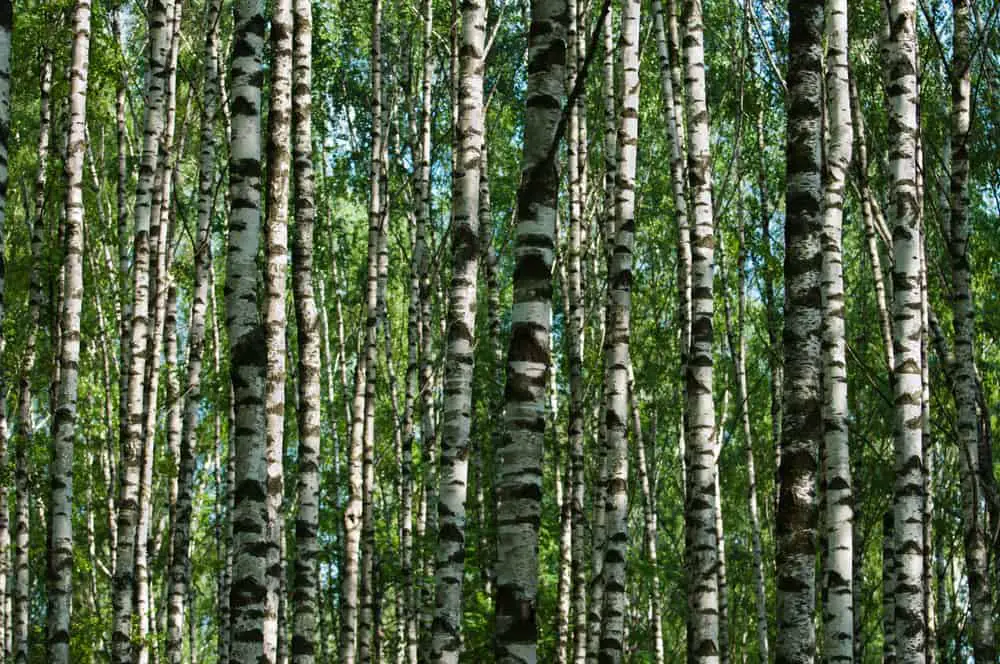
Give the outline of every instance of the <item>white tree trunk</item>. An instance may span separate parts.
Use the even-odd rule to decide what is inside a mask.
[[[503,434],[497,453],[497,539],[496,664],[534,664],[537,660],[537,633],[538,545],[542,487],[542,453],[545,425],[545,394],[550,363],[550,328],[552,289],[552,264],[554,255],[559,177],[555,156],[558,148],[556,131],[564,95],[567,5],[565,0],[531,0],[531,25],[528,35],[528,71],[521,183],[518,193],[518,218],[515,230],[515,272],[510,346],[508,352]]]
[[[821,297],[822,169],[820,149],[822,134],[822,70],[821,66],[824,7],[823,0],[795,0],[789,3],[789,80],[786,160],[785,289],[784,365],[777,530],[777,620],[776,661],[792,664],[812,662],[815,656],[815,563],[817,552],[817,513],[816,488],[818,455],[822,433],[821,337],[822,307]]]
[[[853,497],[848,438],[848,398],[842,241],[844,196],[847,174],[851,162],[853,134],[847,63],[848,37],[848,3],[844,0],[828,0],[826,21],[827,61],[826,81],[828,141],[826,150],[821,295],[823,310],[823,406],[825,506],[824,522],[827,553],[825,558],[823,623],[825,640],[823,655],[827,662],[851,662],[853,658]]]
[[[239,0],[234,6],[233,56],[231,67],[232,113],[230,167],[230,208],[226,280],[226,318],[230,347],[230,370],[233,388],[234,501],[230,518],[232,525],[232,571],[230,584],[230,664],[274,664],[273,642],[265,638],[270,540],[267,494],[268,473],[265,407],[266,346],[265,331],[258,315],[257,257],[261,237],[261,79],[263,75],[264,26],[264,4],[262,0]]]
[[[53,413],[52,454],[50,465],[51,489],[48,520],[49,533],[47,607],[47,657],[50,664],[70,664],[70,620],[73,592],[73,562],[72,497],[74,446],[80,353],[81,313],[83,295],[84,207],[82,181],[84,164],[90,41],[91,7],[89,0],[77,0],[73,14],[73,35],[66,163],[64,173],[66,183],[64,280],[58,360],[60,376],[56,405]]]
[[[895,589],[896,655],[901,664],[922,664],[925,660],[925,631],[923,579],[923,516],[924,503],[921,411],[922,407],[921,304],[921,253],[922,241],[917,184],[917,140],[918,136],[916,6],[914,0],[893,0],[888,10],[890,31],[884,65],[889,95],[889,169],[891,186],[890,203],[894,254],[892,311],[895,354],[894,381],[895,411],[895,469],[894,504],[896,584]]]

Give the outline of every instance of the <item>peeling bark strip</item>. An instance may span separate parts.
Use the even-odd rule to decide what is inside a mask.
[[[618,152],[615,192],[616,199],[615,237],[610,264],[609,281],[610,296],[609,339],[604,358],[607,384],[607,472],[605,480],[606,520],[604,559],[602,570],[604,581],[604,603],[598,663],[617,664],[623,661],[625,636],[626,580],[629,457],[628,436],[632,261],[635,227],[635,182],[638,130],[640,81],[639,76],[639,34],[640,0],[628,0],[623,3],[619,47],[623,77],[622,109],[619,121],[617,142]]]
[[[559,177],[554,148],[565,88],[565,66],[567,54],[567,0],[532,0],[528,47],[528,70],[521,184],[518,191],[517,225],[515,231],[512,326],[507,362],[503,437],[497,450],[497,541],[496,656],[498,664],[534,664],[537,660],[537,638],[538,540],[541,511],[542,475],[542,450],[545,428],[545,395],[550,362],[550,326],[552,295],[551,273],[554,254]]]
[[[72,508],[74,441],[76,424],[82,300],[83,296],[84,205],[82,181],[84,164],[90,40],[91,8],[89,0],[77,0],[73,15],[73,35],[70,77],[69,126],[64,176],[66,181],[64,285],[61,318],[61,336],[58,357],[60,380],[53,420],[53,451],[50,466],[51,493],[50,497],[47,605],[47,657],[50,664],[70,664],[70,618],[72,602],[73,550]]]
[[[184,403],[174,521],[171,530],[171,558],[168,582],[168,606],[166,651],[168,664],[181,664],[183,660],[183,645],[185,621],[185,603],[188,597],[192,573],[190,551],[197,429],[201,404],[201,372],[205,348],[207,311],[209,295],[211,252],[211,226],[216,177],[215,157],[216,147],[215,134],[219,100],[220,72],[216,56],[221,0],[212,0],[206,5],[204,22],[206,33],[204,52],[203,107],[200,132],[201,138],[198,186],[198,224],[192,252],[194,256],[194,286],[188,338],[187,385]],[[192,613],[195,607],[187,607]]]
[[[994,639],[993,601],[990,589],[986,515],[982,505],[982,489],[980,476],[979,429],[974,342],[975,336],[969,246],[972,227],[969,218],[969,147],[971,112],[970,0],[953,0],[953,58],[951,64],[951,122],[950,237],[948,241],[952,272],[954,339],[954,373],[953,386],[958,416],[957,424],[960,460],[966,573],[968,577],[972,620],[971,637],[976,662],[994,662],[997,655]]]
[[[143,474],[143,444],[146,438],[144,413],[148,364],[154,360],[150,357],[151,277],[151,226],[153,221],[160,227],[159,206],[154,205],[154,192],[160,192],[157,177],[162,136],[166,122],[165,103],[167,99],[174,6],[174,0],[152,0],[148,10],[149,23],[148,70],[146,81],[142,152],[136,186],[132,317],[129,341],[126,416],[119,477],[117,562],[115,569],[113,587],[112,661],[116,664],[132,664],[132,619],[136,597],[136,564],[139,560],[137,548],[146,544],[136,541],[140,518],[140,486]]]
[[[233,8],[235,17],[231,79],[232,101],[232,133],[230,163],[230,212],[225,294],[226,321],[231,351],[230,370],[234,393],[234,502],[232,508],[232,572],[230,588],[231,633],[230,664],[274,664],[274,650],[267,647],[265,632],[268,586],[268,553],[272,546],[268,525],[266,423],[264,403],[266,365],[265,332],[258,315],[257,259],[261,232],[261,88],[265,23],[263,0],[238,0]]]
[[[922,237],[918,196],[917,142],[918,138],[916,4],[913,0],[893,0],[889,8],[889,37],[886,43],[884,69],[886,73],[889,104],[888,128],[889,132],[890,214],[893,242],[893,337],[895,353],[894,381],[895,415],[895,477],[893,511],[894,515],[896,572],[895,597],[896,657],[901,664],[921,664],[925,661],[923,523],[924,498],[922,437],[921,260]]]
[[[775,647],[777,664],[796,664],[814,661],[816,641],[813,613],[815,608],[815,562],[817,538],[816,473],[822,426],[821,403],[821,278],[822,186],[820,149],[822,106],[822,71],[821,66],[824,8],[823,0],[793,0],[789,2],[788,110],[786,167],[785,282],[784,373],[777,523],[777,636]]]
[[[842,236],[844,196],[847,172],[851,162],[853,133],[848,76],[848,4],[846,0],[829,0],[827,4],[826,37],[828,45],[826,74],[828,142],[825,176],[821,294],[823,309],[823,406],[825,507],[824,524],[828,550],[824,563],[824,597],[823,620],[825,643],[823,652],[826,662],[853,662],[853,497],[848,436],[848,387],[847,378]]]
[[[473,408],[472,397],[478,272],[480,251],[479,220],[481,160],[484,135],[483,112],[483,86],[485,27],[485,1],[465,0],[462,4],[457,140],[457,150],[453,176],[452,277],[449,296],[448,327],[445,365],[442,440],[439,481],[439,533],[436,557],[436,608],[432,630],[430,654],[432,663],[457,664],[461,650],[462,596],[464,574],[469,443]]]
[[[319,525],[321,420],[321,354],[318,313],[313,284],[314,256],[314,220],[315,212],[312,156],[311,97],[312,73],[312,0],[294,0],[292,117],[293,133],[295,234],[293,244],[293,281],[299,354],[298,369],[298,508],[295,524],[296,554],[292,602],[291,664],[311,664],[315,663],[316,635],[319,614],[319,566],[320,546],[317,538]]]

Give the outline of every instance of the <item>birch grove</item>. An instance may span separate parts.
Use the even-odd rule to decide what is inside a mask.
[[[437,0],[337,3],[326,0],[0,0],[0,661],[60,664],[312,664],[789,662],[995,663],[1000,625],[1000,508],[997,254],[1000,7],[995,0],[787,0]]]

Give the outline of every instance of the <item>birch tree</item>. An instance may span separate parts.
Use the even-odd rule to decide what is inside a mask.
[[[67,137],[67,156],[64,169],[66,188],[64,208],[65,230],[60,346],[57,353],[60,377],[52,426],[52,455],[50,463],[50,489],[47,603],[47,658],[53,664],[70,664],[70,620],[73,592],[73,478],[74,440],[76,433],[81,331],[81,311],[84,292],[83,275],[84,233],[83,178],[91,32],[91,6],[89,0],[77,0],[73,11],[72,26],[74,35],[71,52],[69,112],[69,127]]]
[[[842,249],[844,190],[852,153],[853,132],[847,67],[848,29],[847,2],[832,0],[827,3],[825,35],[827,43],[826,82],[826,115],[829,134],[826,151],[823,210],[821,294],[823,323],[822,337],[823,357],[823,470],[825,498],[824,533],[827,543],[824,573],[824,658],[828,661],[850,662],[853,658],[853,499],[848,436],[847,364]]]
[[[821,358],[822,179],[820,150],[822,105],[822,71],[821,67],[824,2],[817,0],[798,0],[789,3],[788,107],[786,161],[785,286],[785,325],[783,339],[784,362],[777,526],[777,635],[775,646],[777,663],[814,662],[816,641],[813,613],[815,606],[815,559],[817,548],[816,476],[820,439],[822,435]]]
[[[715,455],[714,450],[715,408],[713,394],[713,291],[714,221],[705,66],[703,14],[701,0],[689,0],[684,4],[685,22],[684,52],[685,60],[685,94],[687,126],[687,172],[692,214],[691,225],[691,338],[686,364],[684,429],[686,462],[685,543],[689,593],[688,620],[688,661],[716,662],[720,656],[719,591],[716,569],[719,553],[715,523]]]
[[[169,664],[181,664],[185,621],[185,606],[192,575],[190,545],[197,433],[201,402],[202,366],[205,348],[207,306],[209,297],[209,276],[212,234],[211,225],[214,202],[216,172],[215,163],[215,138],[220,79],[219,64],[216,58],[221,2],[212,0],[206,6],[204,21],[206,35],[203,53],[204,63],[203,93],[204,105],[201,116],[198,191],[198,225],[193,247],[194,259],[194,288],[188,336],[187,383],[184,404],[174,523],[172,527],[171,562],[169,584],[168,634],[166,651]],[[187,607],[187,611],[193,612],[195,607]]]
[[[478,0],[462,2],[457,153],[453,177],[452,273],[449,298],[449,319],[445,367],[442,439],[439,482],[439,532],[436,565],[436,607],[430,652],[432,662],[457,664],[461,650],[462,597],[466,548],[466,509],[470,429],[471,425],[477,286],[480,248],[479,206],[482,141],[484,136],[483,115],[483,85],[485,30],[485,3]]]
[[[956,0],[952,3],[953,37],[953,56],[951,64],[951,117],[949,223],[952,237],[948,238],[953,293],[952,304],[954,327],[954,393],[958,416],[957,423],[963,509],[965,557],[971,608],[971,640],[976,661],[988,662],[996,659],[993,598],[991,594],[986,534],[989,530],[980,497],[983,493],[979,449],[979,424],[977,410],[977,386],[974,345],[975,332],[969,249],[971,226],[969,218],[969,148],[971,117],[971,82],[972,50],[970,34],[971,13],[969,0]],[[927,644],[929,654],[933,644]]]
[[[260,246],[261,222],[261,86],[265,24],[262,0],[239,0],[234,6],[233,60],[231,65],[232,131],[229,166],[230,194],[229,238],[227,250],[225,311],[230,347],[230,369],[233,388],[235,423],[234,447],[235,455],[231,584],[230,589],[230,663],[256,662],[275,664],[274,642],[267,639],[265,626],[268,597],[268,566],[271,547],[267,493],[268,472],[265,407],[266,337],[256,306],[258,294],[256,258]]]
[[[298,380],[299,399],[298,506],[295,531],[297,556],[294,569],[292,657],[293,664],[312,664],[315,660],[317,621],[319,610],[319,569],[320,544],[318,540],[319,514],[321,395],[320,391],[321,357],[318,314],[313,283],[314,261],[314,226],[315,208],[312,157],[312,5],[310,0],[297,0],[294,4],[292,111],[295,235],[293,246],[293,279],[299,347]]]
[[[916,156],[918,128],[917,75],[916,3],[908,0],[895,0],[888,6],[889,32],[884,61],[889,99],[888,127],[889,131],[890,217],[893,239],[892,308],[895,361],[893,386],[895,406],[895,476],[893,505],[894,523],[896,657],[901,664],[923,663],[925,659],[923,569],[923,520],[924,496],[921,416],[922,390],[920,253],[922,244],[918,205]]]
[[[534,663],[537,659],[538,540],[541,504],[542,446],[545,427],[545,396],[550,365],[550,325],[552,302],[552,271],[559,176],[556,158],[559,137],[556,132],[564,94],[567,20],[566,0],[532,0],[528,45],[528,73],[521,183],[518,192],[518,221],[515,231],[515,271],[511,337],[507,355],[504,430],[497,452],[497,542],[496,657],[498,664]]]

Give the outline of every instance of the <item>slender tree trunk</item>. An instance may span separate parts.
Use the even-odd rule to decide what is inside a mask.
[[[891,319],[878,245],[877,229],[880,225],[876,218],[881,215],[879,204],[873,197],[868,179],[868,162],[865,127],[855,79],[853,73],[849,73],[848,83],[855,140],[855,155],[861,202],[865,241],[869,259],[872,265],[872,273],[882,339],[885,350],[887,368],[891,375],[895,365]],[[891,250],[891,239],[887,244]]]
[[[296,229],[293,247],[293,280],[299,348],[298,377],[299,406],[298,411],[298,492],[296,524],[296,551],[291,650],[293,664],[314,664],[319,593],[318,562],[320,551],[318,538],[321,428],[320,345],[317,308],[313,288],[314,184],[313,180],[311,110],[312,104],[312,5],[310,0],[296,0],[294,6],[293,62],[293,88],[292,107]]]
[[[283,461],[284,451],[286,361],[287,356],[286,317],[288,255],[289,190],[291,159],[291,135],[293,20],[292,0],[279,0],[273,4],[270,23],[271,71],[268,122],[265,246],[266,262],[265,274],[264,321],[267,364],[264,401],[267,445],[268,592],[264,625],[265,651],[272,651],[279,664],[284,664],[278,651],[284,642],[285,622],[281,614],[284,604],[284,479]]]
[[[724,299],[725,320],[730,351],[733,357],[737,398],[740,405],[740,416],[747,463],[749,511],[750,516],[756,608],[756,631],[760,662],[769,662],[768,622],[767,601],[757,486],[756,464],[752,441],[751,418],[746,363],[746,248],[743,209],[740,203],[737,214],[739,220],[738,233],[737,276],[737,320],[734,328],[728,299]],[[728,291],[727,285],[723,280],[723,288]],[[722,275],[724,280],[727,273],[723,270]]]
[[[149,61],[146,79],[143,146],[136,189],[134,251],[132,268],[134,289],[129,344],[126,435],[122,443],[119,483],[117,562],[113,587],[112,664],[132,664],[132,620],[136,591],[137,553],[137,532],[140,518],[140,486],[142,482],[145,433],[144,402],[147,363],[154,361],[149,355],[150,294],[150,232],[161,138],[164,130],[173,12],[173,0],[154,0],[149,7]]]
[[[598,456],[594,496],[591,503],[594,516],[592,528],[591,567],[587,621],[586,660],[587,664],[596,664],[599,652],[604,604],[605,579],[603,568],[605,543],[607,464],[607,397],[609,385],[606,369],[603,373],[598,422]],[[604,238],[603,255],[606,270],[610,275],[615,223],[615,180],[618,168],[617,127],[618,123],[615,92],[615,52],[612,11],[609,7],[603,23],[602,95],[604,128],[603,135],[603,208],[599,217]],[[611,299],[609,288],[604,303],[601,336],[604,354],[610,340],[605,330],[610,321]]]
[[[18,400],[20,436],[15,453],[15,487],[16,491],[14,536],[12,657],[15,664],[27,664],[28,658],[30,578],[29,553],[30,525],[30,454],[34,433],[34,424],[32,408],[32,379],[37,353],[37,334],[44,297],[40,268],[42,257],[45,208],[47,200],[47,177],[50,123],[50,95],[52,80],[52,51],[45,49],[40,80],[40,102],[38,151],[39,159],[35,187],[34,217],[31,222],[31,247],[32,265],[29,284],[29,300],[28,331],[20,375]],[[112,570],[114,549],[112,545]]]
[[[639,80],[639,36],[640,2],[629,0],[623,4],[619,50],[623,75],[622,111],[618,131],[618,165],[615,188],[616,202],[615,239],[610,266],[609,281],[611,309],[609,317],[609,342],[604,360],[608,383],[607,429],[606,540],[602,570],[605,584],[602,632],[598,660],[602,664],[618,664],[624,657],[628,497],[628,369],[630,362],[630,344],[632,253],[635,229],[635,181],[638,134]]]
[[[47,606],[47,657],[50,664],[69,664],[70,625],[73,561],[72,502],[74,443],[76,425],[82,300],[83,296],[83,232],[84,210],[82,181],[84,162],[90,40],[91,8],[89,0],[78,0],[74,8],[69,107],[69,130],[67,136],[67,157],[64,174],[66,180],[64,281],[59,356],[60,377],[57,404],[53,414],[53,451],[50,466],[51,491],[48,520],[49,534]]]
[[[585,501],[584,452],[584,391],[583,358],[585,343],[584,237],[585,191],[585,155],[584,124],[585,110],[582,94],[569,110],[567,152],[567,167],[569,179],[570,211],[568,235],[567,277],[568,311],[567,365],[570,389],[567,440],[568,457],[567,476],[569,487],[568,503],[571,529],[571,597],[573,621],[573,663],[583,664],[586,656],[586,535],[584,517]],[[586,39],[582,2],[570,0],[568,4],[569,11],[567,89],[572,89],[582,72],[582,60]],[[567,645],[569,641],[569,632],[567,628]]]
[[[377,639],[378,626],[376,580],[377,568],[375,534],[375,424],[378,362],[377,341],[385,298],[388,264],[388,237],[387,139],[386,107],[382,79],[382,36],[383,0],[372,0],[372,35],[370,59],[371,77],[371,112],[372,132],[370,172],[368,272],[364,356],[367,369],[364,385],[362,484],[363,501],[360,552],[360,590],[357,656],[358,664],[368,664],[378,658]]]
[[[817,539],[816,475],[822,429],[821,404],[821,249],[822,216],[821,129],[822,46],[824,7],[822,0],[795,0],[789,3],[789,79],[786,162],[785,286],[784,373],[777,526],[777,622],[776,661],[780,664],[814,662],[816,642],[815,625],[815,563]]]
[[[242,0],[235,5],[233,52],[231,82],[233,104],[230,164],[230,193],[231,203],[226,274],[226,318],[231,352],[230,367],[234,400],[234,453],[232,571],[230,587],[230,664],[274,664],[273,642],[265,638],[265,614],[267,609],[269,552],[272,546],[267,497],[268,468],[265,412],[266,336],[257,311],[258,292],[256,260],[260,244],[261,214],[261,80],[263,71],[264,9],[262,0]]]
[[[369,536],[373,496],[366,491],[373,485],[374,404],[377,357],[378,287],[378,255],[382,223],[381,206],[382,114],[381,71],[381,35],[382,1],[374,0],[372,8],[371,89],[372,122],[367,279],[364,303],[365,325],[364,357],[358,356],[353,402],[349,467],[350,498],[345,514],[345,567],[342,579],[342,607],[341,660],[344,664],[365,663],[371,652],[371,568],[366,575],[365,566],[371,564],[373,550],[368,552],[367,559],[360,549],[369,547],[360,540]]]
[[[655,572],[649,590],[652,622],[651,629],[654,641],[653,646],[656,664],[663,664],[665,657],[661,609],[661,597],[658,566],[657,543],[658,536],[656,510],[656,499],[650,478],[650,467],[647,461],[646,443],[642,433],[638,396],[635,390],[635,379],[631,362],[629,368],[629,394],[633,427],[633,444],[636,450],[637,472],[643,499],[644,540],[646,561]]]
[[[201,404],[201,377],[206,331],[206,314],[209,296],[209,274],[211,258],[211,226],[216,179],[215,164],[215,136],[220,80],[218,63],[215,56],[221,5],[220,0],[211,0],[206,7],[205,20],[206,37],[204,51],[205,63],[198,190],[198,227],[192,250],[194,257],[194,286],[188,332],[187,385],[185,394],[178,471],[176,508],[172,533],[168,610],[167,657],[168,664],[181,664],[183,660],[183,639],[185,620],[185,604],[191,582],[191,566],[190,549],[197,429]],[[186,609],[193,613],[194,606]]]
[[[971,270],[968,253],[971,231],[969,216],[969,147],[971,112],[971,85],[970,0],[954,0],[952,4],[953,29],[953,56],[951,64],[950,223],[951,236],[948,241],[952,272],[952,306],[954,325],[954,391],[958,420],[957,425],[960,461],[966,574],[968,579],[971,620],[970,638],[976,662],[993,662],[996,658],[993,624],[994,619],[986,539],[987,526],[979,464],[979,434],[974,342],[974,309],[971,286]]]
[[[848,437],[848,397],[842,243],[844,195],[848,168],[851,162],[853,134],[847,64],[848,36],[848,3],[844,0],[830,0],[826,18],[827,63],[826,80],[828,140],[826,149],[821,292],[823,311],[823,458],[825,502],[824,525],[828,551],[825,559],[823,624],[825,641],[822,655],[827,662],[853,662],[853,496]]]
[[[415,148],[415,159],[419,161],[414,173],[415,203],[415,225],[411,258],[407,333],[408,339],[408,360],[406,376],[406,428],[401,469],[403,486],[401,541],[401,588],[404,614],[402,618],[404,637],[405,664],[417,664],[419,642],[417,623],[419,594],[415,586],[413,525],[412,521],[414,480],[412,476],[412,445],[416,437],[415,414],[419,404],[425,404],[430,395],[424,394],[420,373],[421,337],[427,333],[426,322],[421,320],[421,303],[423,274],[427,260],[426,229],[430,212],[431,106],[431,93],[433,70],[431,43],[433,32],[432,0],[423,0],[422,5],[422,37],[421,44],[422,66],[420,104],[420,126]]]
[[[3,0],[0,4],[0,325],[3,325],[5,285],[5,225],[9,172],[8,167],[10,127],[10,91],[12,35],[13,27],[13,1]],[[5,480],[0,489],[0,654],[7,658],[12,640],[10,563],[9,480]],[[0,376],[0,463],[6,472],[8,465],[8,433],[6,393],[7,389],[5,377]],[[4,355],[6,338],[0,333],[0,356]]]
[[[528,72],[522,176],[518,194],[518,219],[515,231],[515,268],[511,337],[507,360],[503,437],[497,450],[497,540],[496,659],[498,664],[534,664],[537,658],[537,637],[538,539],[541,508],[542,452],[545,424],[545,393],[550,363],[551,274],[554,253],[559,179],[556,157],[558,146],[557,126],[565,83],[564,64],[566,51],[567,7],[565,0],[532,0],[528,47]]]
[[[882,531],[883,539],[882,562],[882,590],[883,664],[894,664],[896,660],[895,598],[896,588],[896,557],[894,552],[895,540],[893,518],[893,514],[891,510],[884,513]]]
[[[896,409],[894,510],[896,574],[895,595],[896,646],[897,658],[904,664],[922,664],[925,660],[923,570],[923,511],[924,507],[921,402],[922,393],[920,251],[922,245],[917,185],[917,140],[918,130],[915,3],[911,0],[893,0],[889,9],[890,32],[884,66],[889,82],[889,161],[894,262],[893,269],[893,332],[896,362],[893,383]]]
[[[468,453],[471,424],[478,267],[479,263],[479,210],[481,155],[483,136],[483,85],[485,30],[485,3],[480,0],[467,0],[462,3],[457,154],[453,179],[454,220],[452,230],[453,265],[450,291],[449,318],[445,366],[442,441],[439,482],[439,535],[436,565],[436,609],[432,633],[431,662],[457,664],[461,650],[462,598],[464,572]]]
[[[685,34],[684,38],[687,130],[688,138],[687,168],[692,210],[691,247],[691,343],[686,364],[685,389],[685,429],[686,467],[685,538],[688,581],[688,662],[715,662],[720,656],[719,590],[716,569],[718,562],[718,545],[715,526],[715,467],[713,445],[715,410],[713,395],[713,260],[714,228],[707,100],[704,61],[702,4],[700,0],[688,0],[685,4]]]

